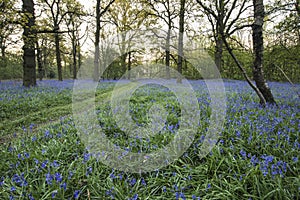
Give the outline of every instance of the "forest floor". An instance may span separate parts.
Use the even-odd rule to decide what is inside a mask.
[[[76,124],[73,111],[74,107],[74,82],[70,80],[62,81],[47,80],[38,83],[38,87],[25,89],[19,81],[6,81],[0,83],[0,159],[0,199],[198,199],[300,199],[300,166],[299,157],[300,107],[299,98],[293,88],[288,83],[269,83],[278,104],[278,107],[270,106],[263,108],[258,104],[258,99],[248,85],[243,81],[224,81],[226,99],[225,118],[222,129],[218,132],[217,143],[206,156],[202,156],[206,136],[211,126],[213,109],[211,96],[204,81],[190,81],[197,102],[200,115],[193,140],[187,149],[175,159],[170,161],[165,165],[158,166],[155,170],[136,173],[125,169],[140,167],[136,162],[123,163],[127,154],[138,155],[142,153],[147,155],[162,149],[175,139],[184,125],[180,117],[183,113],[184,108],[173,90],[153,84],[144,85],[129,96],[122,91],[136,87],[135,83],[123,82],[117,90],[115,82],[104,81],[100,83],[95,92],[95,98],[90,99],[95,103],[95,115],[105,137],[119,148],[123,149],[124,156],[115,162],[105,162],[109,159],[113,160],[110,154],[95,155],[86,145],[86,137],[79,134],[79,130],[91,130],[89,126],[80,126]],[[167,113],[164,120],[155,118],[154,122],[164,122],[158,134],[147,138],[128,136],[129,127],[121,127],[114,118],[121,108],[122,101],[116,101],[117,108],[110,105],[112,98],[127,100],[132,122],[141,129],[152,123],[151,118],[157,114],[153,105],[161,105],[155,109],[164,109]],[[89,111],[82,106],[82,112]],[[82,118],[90,119],[83,113]],[[147,160],[140,160],[147,165]],[[99,143],[101,137],[95,141]],[[102,142],[101,146],[107,142]]]

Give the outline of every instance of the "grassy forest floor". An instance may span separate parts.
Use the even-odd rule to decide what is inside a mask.
[[[201,159],[199,156],[209,123],[211,111],[210,106],[210,97],[204,81],[189,81],[195,92],[201,113],[200,120],[195,139],[186,152],[179,158],[169,165],[151,172],[136,174],[114,169],[104,164],[90,153],[77,133],[72,114],[72,103],[73,81],[67,80],[62,82],[51,80],[38,82],[38,87],[30,88],[24,88],[19,81],[6,81],[0,83],[0,199],[148,199],[300,199],[300,166],[299,155],[300,143],[299,139],[300,125],[300,101],[295,90],[299,91],[300,85],[295,88],[286,83],[279,83],[273,82],[269,84],[279,106],[269,106],[263,109],[258,103],[258,99],[248,85],[243,81],[224,80],[227,100],[226,120],[217,144],[207,156]],[[173,139],[180,126],[179,119],[180,105],[171,91],[157,85],[145,85],[130,97],[130,105],[132,118],[139,124],[149,124],[147,113],[153,102],[160,104],[168,111],[167,120],[159,135],[147,140],[127,136],[115,123],[112,116],[109,101],[116,82],[103,81],[97,88],[95,100],[98,120],[106,135],[113,143],[129,152],[151,152],[156,150]],[[129,87],[130,83],[124,82],[121,87]]]

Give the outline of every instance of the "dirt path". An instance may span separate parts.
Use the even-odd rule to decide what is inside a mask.
[[[72,103],[62,106],[53,107],[49,109],[45,109],[31,114],[26,116],[23,116],[14,120],[9,120],[3,121],[2,125],[0,125],[1,135],[0,138],[0,145],[5,145],[12,142],[14,140],[23,137],[21,136],[26,136],[36,134],[40,130],[42,130],[51,125],[60,123],[62,118],[71,118],[73,114],[72,111],[73,101]],[[113,89],[96,96],[95,101],[98,102],[103,101],[101,102],[106,102],[110,101],[109,97],[110,97],[114,89]],[[118,90],[122,91],[121,90],[127,87],[132,87],[133,83],[128,83],[123,85],[113,92],[118,93]],[[25,133],[22,128],[23,126],[27,128],[27,127],[34,123],[32,130],[27,130]],[[88,99],[81,102],[76,102],[82,105],[86,103],[90,103],[93,99]],[[33,120],[28,124],[26,122],[28,118]],[[7,132],[8,129],[10,133],[6,134],[1,134],[3,133]]]

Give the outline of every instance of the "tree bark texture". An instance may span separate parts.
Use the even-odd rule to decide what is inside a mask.
[[[180,0],[180,5],[179,22],[179,31],[178,48],[178,57],[177,68],[179,75],[179,77],[177,77],[177,83],[182,83],[182,77],[181,79],[182,74],[183,58],[183,41],[184,27],[184,23],[185,5],[185,0]]]
[[[276,103],[270,89],[267,84],[264,77],[263,66],[263,53],[264,49],[263,40],[263,30],[264,16],[265,16],[263,0],[253,0],[254,8],[254,23],[252,28],[253,32],[252,37],[253,37],[254,59],[252,71],[253,71],[253,78],[258,88],[263,95],[265,99],[266,102],[270,104],[276,104]]]
[[[34,4],[33,0],[23,0],[22,11],[25,14],[26,18],[26,22],[23,26],[23,39],[24,43],[23,50],[23,86],[28,87],[35,86],[36,84],[36,61],[35,52],[36,36],[36,32],[34,27],[35,25],[35,19]]]

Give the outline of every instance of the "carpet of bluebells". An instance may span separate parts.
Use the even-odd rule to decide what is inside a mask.
[[[268,83],[279,105],[262,108],[256,95],[244,81],[225,80],[227,103],[226,121],[217,144],[207,156],[199,159],[199,151],[209,124],[209,117],[211,112],[209,106],[210,100],[204,81],[190,81],[197,95],[201,117],[195,140],[188,150],[179,158],[169,165],[151,172],[138,174],[132,174],[117,170],[105,165],[89,153],[78,135],[72,117],[72,93],[73,81],[65,81],[61,82],[50,80],[38,82],[38,87],[28,89],[23,87],[20,82],[0,82],[0,199],[120,199],[142,200],[149,199],[300,199],[300,163],[299,158],[300,142],[299,138],[300,126],[300,101],[297,95],[300,85],[293,87],[286,83]],[[109,104],[97,104],[97,113],[100,123],[109,139],[129,152],[148,151],[154,151],[171,141],[179,126],[180,105],[170,90],[155,84],[144,86],[136,91],[130,99],[130,106],[132,118],[139,124],[148,123],[147,112],[153,102],[159,103],[165,107],[168,112],[167,121],[160,134],[152,140],[144,140],[140,138],[128,138],[113,121]],[[110,94],[116,82],[107,82],[100,83],[96,93],[96,101],[102,98],[101,94]]]

